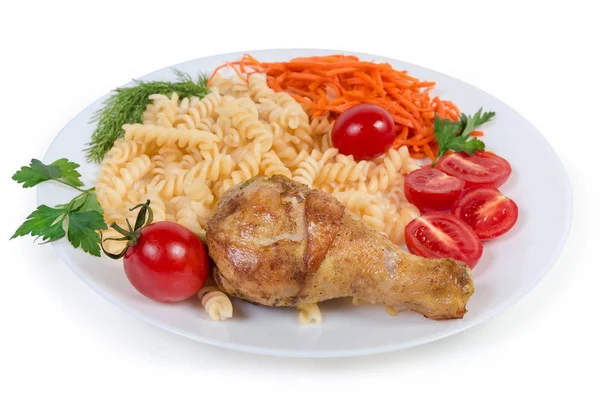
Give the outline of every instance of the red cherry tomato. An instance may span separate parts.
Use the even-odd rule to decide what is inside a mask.
[[[444,155],[441,159],[436,167],[447,174],[465,180],[465,187],[476,187],[487,186],[500,187],[508,178],[512,171],[510,164],[504,159],[490,152],[478,152],[472,155],[462,152]]]
[[[507,232],[516,224],[518,217],[518,208],[515,202],[502,194],[499,190],[491,187],[477,188],[469,191],[459,198],[452,210],[452,214],[466,222],[474,231],[481,240],[488,240],[499,236]]]
[[[423,168],[410,172],[406,177],[404,183],[404,189],[407,200],[418,207],[423,212],[450,209],[458,198],[464,186],[464,181],[446,174],[438,169],[430,168]]]
[[[348,109],[339,115],[334,124],[332,131],[332,142],[334,146],[338,148],[341,153],[347,155],[353,155],[355,159],[360,160],[372,159],[386,152],[391,146],[396,136],[394,122],[390,114],[380,106],[372,104],[359,104]]]
[[[483,249],[482,243],[474,232],[465,222],[450,214],[443,212],[431,212],[422,215],[409,223],[405,228],[406,244],[410,252],[427,258],[452,258],[466,263],[470,268],[474,268],[482,255]]]
[[[205,282],[209,271],[209,261],[205,246],[197,236],[187,228],[172,222],[156,222],[142,229],[139,239],[135,245],[129,247],[124,256],[124,266],[127,277],[135,288],[144,295],[154,300],[162,302],[174,302],[183,300],[195,295],[201,289]]]

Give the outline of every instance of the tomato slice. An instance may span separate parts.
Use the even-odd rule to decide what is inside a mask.
[[[462,180],[448,175],[440,170],[432,168],[423,168],[410,172],[406,177],[404,183],[404,189],[407,200],[417,206],[423,212],[450,209],[460,195],[465,184]]]
[[[490,187],[484,188],[477,188],[467,192],[459,198],[452,210],[452,214],[466,222],[474,231],[481,240],[488,240],[499,236],[507,232],[516,224],[518,217],[518,207],[514,201],[504,195],[497,189]]]
[[[483,252],[482,243],[472,229],[463,221],[451,214],[443,212],[429,212],[411,221],[405,228],[406,243],[409,251],[414,254],[429,258],[452,258],[466,263],[470,268],[474,268],[481,257]]]
[[[512,171],[511,167],[507,160],[492,153],[488,152],[478,152],[472,155],[463,152],[446,154],[441,158],[436,167],[447,174],[461,179],[465,181],[465,187],[476,187],[487,186],[500,187],[508,178]]]

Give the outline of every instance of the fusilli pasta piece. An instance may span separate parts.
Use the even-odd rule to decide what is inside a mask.
[[[265,74],[259,73],[253,73],[248,78],[249,94],[254,102],[259,103],[264,99],[268,99],[274,96],[276,92],[268,86]]]
[[[201,302],[202,306],[209,315],[212,320],[219,321],[231,318],[233,315],[233,306],[231,301],[227,295],[214,286],[204,286],[197,295]]]
[[[320,310],[318,304],[307,304],[298,306],[299,312],[298,316],[299,320],[302,325],[306,325],[311,323],[322,324],[322,315]]]
[[[312,131],[313,136],[321,136],[330,133],[332,128],[333,124],[329,119],[329,113],[315,117],[311,120],[310,124]]]
[[[217,185],[218,191],[218,195],[220,196],[227,190],[233,186],[238,184],[258,175],[260,171],[260,166],[262,154],[260,150],[260,144],[255,142],[243,155],[235,170],[231,174],[231,178],[218,182],[223,184],[221,185]]]
[[[383,231],[385,227],[384,219],[384,213],[379,204],[377,197],[359,190],[349,190],[342,192],[334,192],[333,195],[346,206],[347,209],[355,214],[371,227],[379,231]]]
[[[360,181],[366,179],[366,174],[368,170],[368,163],[365,161],[356,162],[352,161],[352,162],[343,163],[339,162],[327,163],[321,168],[318,175],[315,180],[315,184],[338,182],[340,183]]]
[[[108,163],[113,165],[118,164],[123,164],[142,154],[150,154],[154,148],[153,144],[144,143],[136,141],[128,140],[122,138],[117,140],[111,149],[107,153],[103,162],[104,163]]]
[[[119,169],[119,175],[113,174],[100,178],[99,182],[96,186],[96,194],[99,204],[104,208],[114,208],[118,207],[127,194],[128,190],[132,188],[135,182],[140,179],[150,171],[152,165],[149,157],[144,154],[133,159],[127,163],[124,167]]]
[[[212,149],[214,144],[218,143],[220,140],[214,133],[207,131],[202,131],[194,129],[183,129],[160,127],[162,126],[135,124],[127,124],[122,127],[125,131],[125,140],[138,140],[146,143],[153,142],[159,146],[177,146],[181,148],[192,147],[207,150]]]
[[[260,166],[260,172],[266,176],[270,176],[278,174],[283,175],[290,179],[292,178],[292,174],[289,168],[286,167],[274,151],[270,151],[264,154]]]
[[[233,95],[233,89],[234,83],[232,79],[220,73],[217,73],[211,78],[209,87],[212,89],[217,89],[221,94],[226,95]]]
[[[218,89],[213,89],[210,93],[200,100],[196,97],[192,97],[187,113],[196,124],[196,121],[201,121],[209,118],[215,120],[217,116],[216,111],[218,107],[222,104],[224,98],[220,93]]]
[[[307,154],[303,160],[299,162],[298,167],[293,171],[291,179],[299,183],[304,184],[312,188],[313,187],[313,183],[318,176],[320,171],[321,166],[318,161],[313,157]]]
[[[281,107],[285,116],[285,122],[291,129],[297,129],[301,123],[305,124],[303,130],[307,130],[310,137],[310,126],[308,116],[300,104],[291,96],[285,92],[278,92],[269,97],[274,103]]]
[[[240,142],[245,143],[248,139],[261,144],[261,151],[266,152],[272,147],[273,141],[273,133],[263,125],[255,114],[248,110],[244,105],[248,103],[242,99],[237,101],[229,102],[217,110],[221,117],[229,117],[233,128],[235,128],[241,137]]]
[[[175,221],[181,225],[186,227],[191,230],[196,234],[205,239],[205,230],[199,219],[197,214],[192,205],[193,200],[183,196],[183,197],[174,198],[175,217]]]
[[[397,245],[401,245],[405,243],[405,226],[414,219],[420,216],[420,213],[417,207],[407,202],[405,202],[397,208],[395,206],[390,210],[385,212],[383,219],[384,223],[384,229],[383,231],[390,240]]]

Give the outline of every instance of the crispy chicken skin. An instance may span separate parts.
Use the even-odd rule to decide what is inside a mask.
[[[229,189],[220,200],[207,228],[207,241],[209,253],[216,265],[214,276],[220,287],[230,295],[258,304],[269,306],[295,306],[319,302],[334,298],[353,296],[372,302],[400,308],[408,308],[436,320],[460,318],[466,313],[466,304],[473,291],[473,283],[469,269],[464,263],[450,259],[427,259],[406,253],[381,234],[368,227],[332,196],[296,183],[282,176],[274,176],[270,178],[257,177]]]

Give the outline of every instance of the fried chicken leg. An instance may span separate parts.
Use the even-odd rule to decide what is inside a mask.
[[[334,298],[354,296],[372,302],[399,308],[408,308],[435,320],[461,318],[466,312],[466,304],[473,291],[473,283],[469,269],[464,263],[450,259],[427,259],[406,253],[381,234],[368,227],[332,196],[293,182],[281,175],[269,178],[257,177],[229,189],[220,200],[207,228],[207,241],[209,253],[216,265],[214,273],[216,282],[230,295],[258,304],[270,306],[295,306],[319,302]]]

